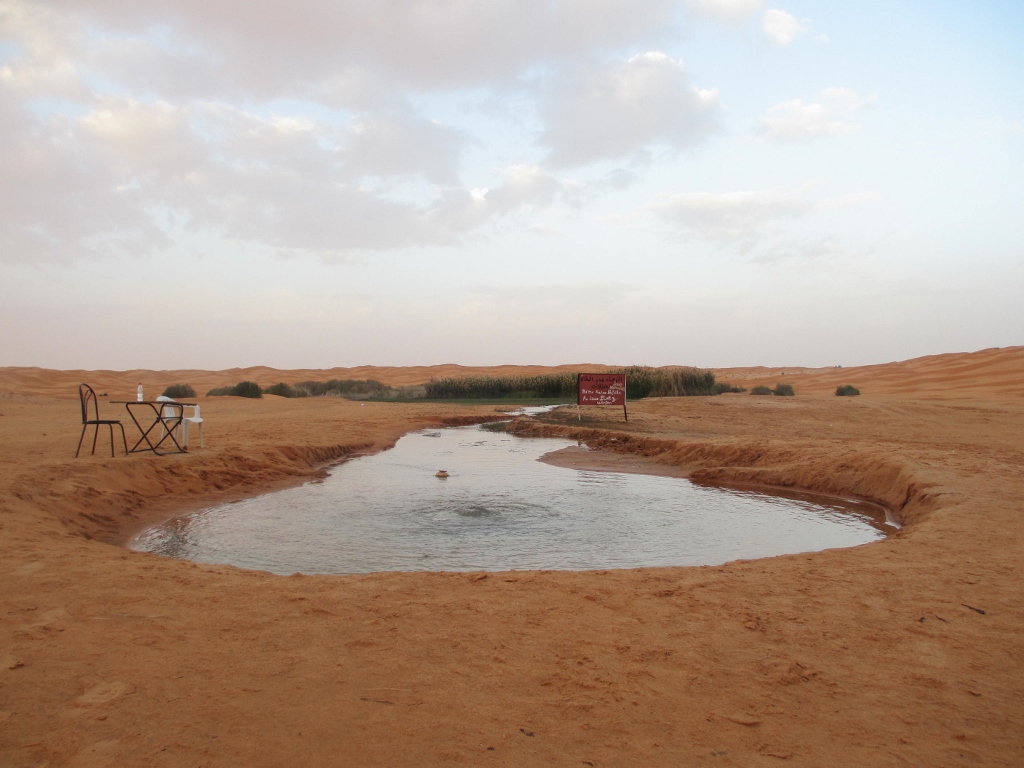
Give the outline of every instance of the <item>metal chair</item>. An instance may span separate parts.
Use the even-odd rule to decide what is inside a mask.
[[[78,458],[87,427],[93,425],[95,429],[92,450],[94,456],[98,435],[99,425],[107,425],[110,431],[111,456],[114,456],[113,426],[116,425],[120,428],[126,456],[128,452],[125,435],[123,426],[119,420],[100,420],[98,413],[98,403],[95,393],[88,384],[79,384],[79,392],[83,427],[75,457]],[[96,418],[90,418],[90,403]]]

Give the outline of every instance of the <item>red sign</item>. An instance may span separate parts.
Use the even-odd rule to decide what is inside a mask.
[[[578,378],[578,405],[626,405],[626,374],[593,374],[579,373]]]

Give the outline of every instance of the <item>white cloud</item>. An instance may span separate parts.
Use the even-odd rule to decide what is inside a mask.
[[[783,142],[799,141],[858,132],[862,126],[856,121],[860,110],[874,102],[874,97],[863,98],[849,88],[825,88],[821,95],[821,101],[808,104],[799,99],[779,103],[770,108],[762,118],[758,130],[760,134],[771,140]]]
[[[769,41],[776,45],[785,46],[791,43],[796,37],[810,29],[808,22],[799,20],[785,11],[778,9],[765,9],[762,18],[762,30]]]
[[[780,220],[798,217],[814,209],[815,203],[805,196],[781,190],[749,190],[724,193],[689,193],[677,194],[649,205],[649,209],[664,222],[671,225],[677,231],[702,238],[729,243],[742,243],[750,240]]]
[[[705,240],[744,254],[754,254],[754,261],[773,262],[789,259],[808,259],[837,253],[842,249],[834,238],[828,237],[809,242],[788,235],[784,225],[812,214],[845,210],[867,205],[878,198],[874,193],[853,194],[832,198],[812,198],[803,190],[766,189],[716,193],[685,193],[673,195],[650,203],[647,207],[677,238]]]
[[[425,130],[415,117],[361,117],[354,132],[306,117],[263,117],[222,104],[198,103],[184,106],[105,97],[80,118],[36,117],[8,106],[0,109],[0,165],[8,171],[0,177],[0,258],[7,261],[66,261],[125,252],[141,258],[158,252],[169,244],[169,220],[189,231],[217,233],[236,242],[267,246],[281,254],[313,254],[332,261],[346,260],[355,252],[430,245],[454,245],[470,232],[498,218],[552,202],[561,188],[556,177],[536,166],[514,166],[505,170],[500,185],[478,199],[455,187],[425,192],[413,200],[391,198],[388,188],[368,187],[359,181],[366,175],[422,176],[435,181],[454,181],[459,136],[431,123]],[[384,133],[367,140],[366,132]],[[397,139],[388,130],[407,134]]]
[[[148,82],[159,75],[179,89],[191,84],[197,94],[209,95],[212,86],[268,96],[340,77],[369,71],[390,82],[427,88],[467,87],[503,78],[513,79],[532,66],[635,45],[652,36],[671,33],[687,0],[650,0],[639,5],[629,0],[493,0],[483,3],[389,0],[367,4],[361,0],[267,2],[256,5],[239,0],[211,3],[204,0],[156,0],[147,4],[128,0],[35,0],[31,7],[48,8],[85,26],[115,31],[119,36],[147,39],[154,45],[148,53],[139,48],[130,54],[146,69]],[[205,66],[184,66],[188,81],[175,74],[175,67],[191,60]],[[103,64],[112,64],[114,49],[108,46]],[[30,7],[28,3],[9,0],[17,8]],[[107,70],[121,73],[120,64]]]
[[[344,170],[357,176],[404,176],[421,174],[426,179],[440,185],[455,185],[458,181],[458,168],[461,152],[467,144],[467,138],[457,131],[414,114],[408,109],[397,113],[372,115],[368,114],[360,115],[353,120],[353,131],[346,150],[347,158]]]
[[[691,0],[691,9],[697,15],[707,17],[725,24],[732,24],[744,20],[759,10],[762,4],[761,0]]]
[[[846,252],[837,237],[831,236],[808,240],[785,238],[777,238],[751,260],[756,263],[773,265],[784,262],[792,263],[797,262],[808,263],[842,256]]]
[[[701,90],[689,84],[682,63],[659,52],[647,52],[625,61],[578,73],[548,93],[544,110],[546,126],[542,142],[552,148],[549,160],[556,167],[578,166],[598,161],[622,158],[654,143],[679,149],[701,141],[716,129],[720,108],[717,90]]]
[[[560,75],[565,67],[669,36],[692,3],[724,20],[749,5],[749,0],[656,0],[637,6],[627,0],[496,0],[490,3],[454,3],[446,0],[323,3],[316,0],[259,4],[164,0],[141,4],[127,0],[3,0],[0,4],[0,36],[7,42],[0,63],[0,159],[6,172],[0,180],[0,259],[66,261],[123,251],[142,257],[158,252],[180,234],[216,232],[236,243],[264,245],[281,253],[311,252],[336,260],[360,250],[451,244],[503,217],[526,214],[560,200],[579,205],[578,191],[535,164],[540,151],[527,140],[486,168],[480,161],[465,190],[460,186],[466,154],[481,147],[481,137],[428,118],[422,104],[435,93],[483,85],[490,96],[515,87],[532,115],[534,93],[517,81],[528,73],[545,72],[569,103],[544,102],[544,145],[563,166],[628,155],[655,143],[678,149],[698,141],[712,129],[718,94],[688,86],[681,64],[657,52],[573,78]],[[623,173],[585,185],[590,196],[622,184]],[[506,166],[497,184],[488,168]]]

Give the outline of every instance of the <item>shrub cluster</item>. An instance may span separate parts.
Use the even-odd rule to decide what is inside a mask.
[[[856,396],[860,395],[860,391],[852,385],[843,385],[838,387],[835,393],[838,396]]]
[[[425,396],[430,399],[485,399],[530,398],[570,399],[574,397],[576,392],[576,375],[571,373],[563,373],[528,377],[520,376],[490,377],[484,376],[472,377],[432,379],[425,386]]]
[[[374,399],[414,399],[424,397],[425,391],[423,386],[393,388],[376,380],[333,379],[325,382],[307,381],[292,385],[282,382],[270,386],[265,389],[253,382],[242,382],[233,386],[211,389],[207,394],[211,396],[237,396],[258,398],[265,394],[289,398],[331,396],[357,400]]]
[[[710,371],[687,367],[683,368],[661,369],[639,366],[635,366],[625,369],[621,369],[613,372],[627,374],[627,396],[634,400],[649,396],[659,397],[702,396],[719,394],[716,385],[714,374]]]
[[[395,390],[383,383],[375,380],[333,379],[325,382],[307,381],[294,385],[292,397],[313,396],[327,396],[342,397],[350,399],[383,399],[395,397]]]
[[[575,373],[567,372],[535,376],[473,377],[431,379],[425,386],[425,397],[432,399],[506,399],[521,398],[574,400],[577,392],[577,377]],[[673,397],[720,394],[713,372],[693,368],[659,369],[643,366],[634,366],[608,372],[627,375],[627,398],[633,400],[654,396]]]
[[[163,391],[162,396],[177,399],[183,399],[194,398],[197,396],[193,387],[187,384],[174,384],[169,386]]]
[[[748,391],[744,388],[739,386],[734,386],[727,382],[715,382],[715,394],[734,393],[742,393]]]
[[[261,398],[263,392],[261,388],[257,383],[249,381],[244,381],[230,387],[214,388],[207,392],[207,396],[236,396],[250,398]]]
[[[261,397],[263,393],[289,398],[331,396],[355,399],[535,399],[575,401],[577,389],[577,374],[567,372],[535,376],[473,377],[433,379],[425,385],[393,388],[377,380],[334,379],[326,382],[306,381],[292,385],[282,382],[262,390],[255,382],[242,382],[234,386],[211,389],[206,395],[213,396],[230,395],[248,397]],[[627,375],[627,397],[633,400],[651,396],[665,397],[715,395],[724,392],[742,392],[746,390],[723,383],[716,383],[713,372],[692,368],[657,369],[643,365],[609,371]]]
[[[289,385],[283,382],[271,386],[263,390],[264,394],[274,395],[289,398],[308,395],[308,393],[303,390],[299,393]]]
[[[749,394],[756,395],[794,396],[795,392],[792,385],[779,383],[774,389],[762,385],[754,387]]]

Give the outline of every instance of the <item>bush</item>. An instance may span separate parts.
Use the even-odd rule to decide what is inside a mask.
[[[763,385],[754,387],[750,392],[750,394],[755,395],[773,395],[773,390]]]
[[[333,379],[326,382],[309,381],[301,382],[293,387],[293,396],[331,396],[352,399],[384,399],[392,396],[392,389],[387,385],[375,380]],[[299,389],[306,394],[298,394]]]
[[[259,385],[254,382],[248,381],[243,381],[231,387],[226,387],[214,388],[207,392],[207,396],[235,396],[251,398],[262,398],[262,390]]]
[[[852,385],[843,385],[838,387],[835,393],[838,396],[860,396],[860,391]]]
[[[575,399],[577,391],[577,373],[564,372],[536,376],[472,377],[434,379],[426,384],[426,397],[433,399],[564,399],[570,402]],[[633,366],[628,368],[615,369],[607,372],[627,375],[627,399],[634,400],[650,396],[667,397],[713,395],[718,394],[713,372],[692,368],[657,369],[645,366]]]
[[[262,398],[262,389],[257,383],[249,381],[243,381],[231,388],[230,395],[249,398]]]
[[[794,390],[792,386],[788,384],[783,384],[779,383],[775,388],[773,392],[774,396],[794,396],[795,394]]]
[[[169,386],[163,391],[162,396],[177,399],[183,399],[194,398],[197,396],[193,387],[186,384],[175,384]]]
[[[733,393],[742,393],[748,391],[744,388],[739,386],[734,386],[727,382],[715,382],[714,389],[716,394]]]
[[[264,390],[265,395],[266,394],[274,395],[287,398],[291,398],[295,396],[295,394],[291,386],[285,383],[278,383]]]

